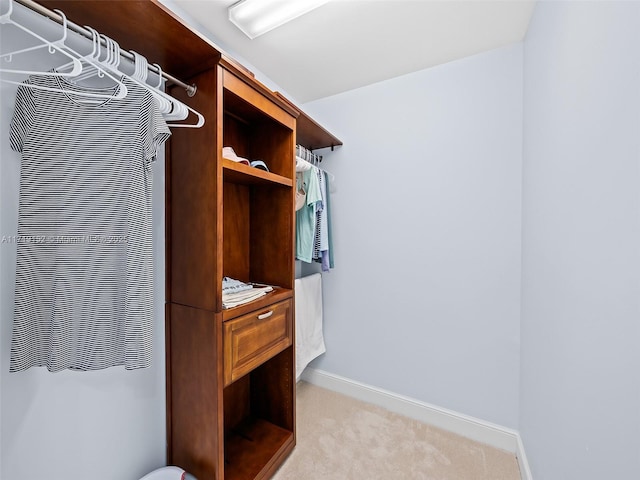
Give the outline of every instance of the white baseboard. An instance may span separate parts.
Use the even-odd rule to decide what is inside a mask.
[[[528,461],[526,456],[523,442],[519,432],[517,438],[518,442],[516,454],[519,465],[521,477],[522,480],[533,480],[533,478]]]
[[[308,368],[301,374],[301,379],[313,384],[360,400],[386,409],[465,437],[515,454],[518,459],[522,480],[533,480],[526,457],[523,444],[518,432],[514,430],[440,407],[407,397],[314,368]]]

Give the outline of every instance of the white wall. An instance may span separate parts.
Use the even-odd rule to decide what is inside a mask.
[[[13,309],[16,245],[12,243],[0,243],[0,430],[2,437],[0,456],[0,478],[7,480],[135,480],[166,462],[164,340],[164,163],[161,158],[154,166],[153,217],[155,269],[155,318],[153,367],[126,373],[122,367],[93,372],[62,372],[53,374],[41,367],[18,373],[8,373]],[[8,144],[8,131],[15,98],[15,86],[0,82],[0,236],[16,236],[20,161],[18,154],[10,150]],[[34,58],[31,68],[48,68],[56,64],[45,52]],[[4,46],[12,44],[4,29],[2,40]]]
[[[640,277],[640,178],[639,173],[640,133],[640,6],[639,2],[542,2],[538,4],[524,44],[524,83],[523,285],[521,399],[520,429],[535,478],[542,480],[590,480],[638,478],[640,470],[640,347],[639,293]]]
[[[312,365],[339,375],[513,428],[517,427],[519,358],[522,106],[522,46],[515,45],[306,104],[302,108],[342,139],[345,145],[329,155],[322,166],[336,175],[337,191],[332,197],[336,268],[324,276],[326,354]]]

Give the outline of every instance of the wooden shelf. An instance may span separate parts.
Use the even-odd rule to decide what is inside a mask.
[[[264,296],[246,304],[223,310],[222,315],[223,322],[256,310],[267,307],[273,304],[287,299],[293,297],[293,290],[279,287],[274,287],[273,291],[268,293]]]
[[[225,442],[225,480],[252,480],[256,478],[264,478],[275,465],[278,459],[289,452],[293,448],[294,440],[294,433],[264,420],[256,419],[247,421],[241,426],[234,429]]]
[[[232,100],[226,93],[231,93],[243,102],[247,102],[252,110],[259,111],[264,115],[276,120],[292,129],[299,110],[289,103],[281,101],[281,97],[267,89],[263,87],[253,79],[245,76],[239,76],[223,68],[223,76],[222,80],[225,93],[225,111]]]
[[[223,159],[223,175],[224,181],[229,181],[236,183],[251,185],[258,184],[277,184],[289,187],[293,187],[293,180],[279,175],[227,159]]]
[[[319,124],[279,92],[275,92],[275,95],[283,101],[289,104],[291,107],[296,109],[299,113],[296,124],[296,143],[301,145],[311,150],[329,147],[333,147],[343,145],[342,141],[340,140]]]
[[[322,148],[339,146],[343,144],[340,140],[317,123],[310,117],[303,112],[302,111],[297,119],[297,135],[296,143],[297,143],[311,150]]]

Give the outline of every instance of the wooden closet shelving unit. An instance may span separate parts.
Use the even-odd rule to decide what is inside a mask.
[[[166,150],[166,363],[168,463],[181,466],[200,480],[242,480],[270,478],[294,447],[296,440],[295,415],[294,234],[295,143],[314,148],[342,145],[340,141],[281,95],[270,91],[250,73],[156,0],[117,1],[41,0],[42,6],[63,11],[72,22],[93,27],[117,41],[123,49],[135,50],[183,81],[197,85],[197,94],[190,99],[182,88],[171,88],[171,93],[204,115],[207,123],[200,129],[174,129]],[[223,276],[276,286],[273,292],[251,303],[230,309],[222,309],[221,281]],[[232,146],[239,156],[262,160],[270,167],[268,172],[222,159],[222,146]]]

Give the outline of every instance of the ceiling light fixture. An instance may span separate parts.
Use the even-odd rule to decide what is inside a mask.
[[[251,39],[255,38],[292,20],[328,2],[330,0],[242,0],[229,7],[228,12],[229,16],[229,20],[233,23]]]

